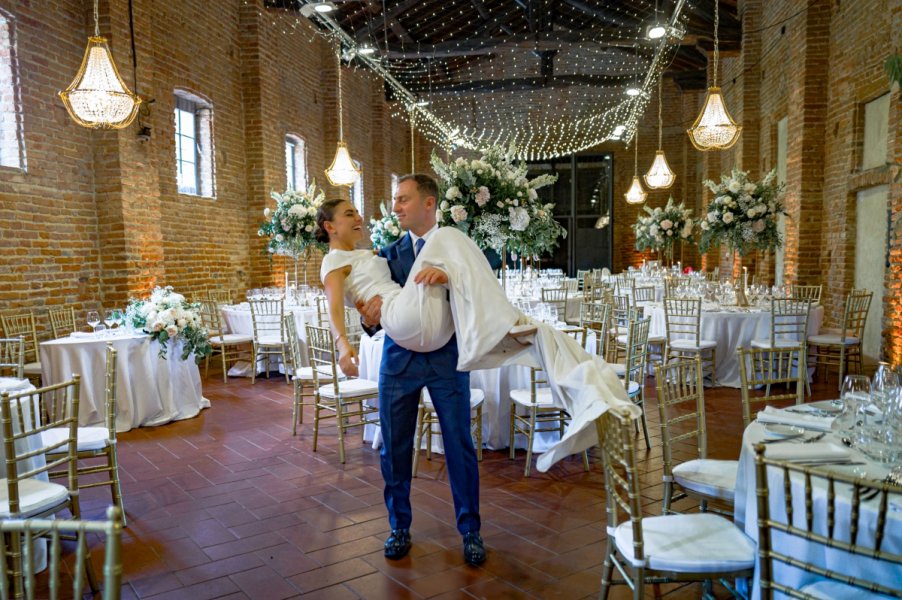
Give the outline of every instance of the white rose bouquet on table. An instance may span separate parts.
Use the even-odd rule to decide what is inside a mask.
[[[289,190],[282,193],[272,192],[270,197],[276,201],[275,209],[264,208],[264,215],[267,220],[258,228],[258,236],[270,238],[266,247],[269,254],[279,254],[297,258],[303,256],[312,248],[317,247],[324,251],[326,250],[315,238],[316,214],[324,199],[324,192],[317,188],[315,181],[305,190]]]
[[[433,152],[432,165],[440,181],[440,194],[438,210],[439,223],[444,226],[455,226],[472,238],[480,248],[497,250],[504,248],[522,255],[539,255],[553,249],[566,232],[553,217],[553,205],[541,203],[537,190],[555,182],[557,177],[553,175],[543,175],[529,180],[525,163],[513,164],[513,149],[506,151],[498,147],[491,147],[479,159],[469,160],[461,158],[445,163]]]
[[[378,251],[401,238],[406,232],[401,227],[396,215],[389,210],[383,201],[380,205],[380,211],[383,216],[379,219],[373,218],[370,219],[371,239],[374,249]]]
[[[168,340],[183,341],[181,359],[186,360],[193,352],[198,363],[212,353],[208,332],[203,326],[200,314],[200,303],[188,303],[183,295],[173,292],[171,286],[155,288],[147,300],[131,299],[126,310],[126,322],[135,329],[142,330],[160,342],[159,356],[166,359]]]
[[[699,248],[702,253],[707,253],[711,246],[721,244],[744,255],[751,250],[773,250],[782,246],[782,240],[777,228],[778,215],[785,214],[782,185],[777,185],[775,170],[769,173],[759,182],[749,181],[747,172],[735,170],[728,176],[722,176],[720,184],[709,180],[703,183],[714,193],[714,198],[707,208],[707,213],[700,218],[698,225],[700,231]]]
[[[671,249],[675,243],[694,243],[695,223],[692,217],[692,210],[685,207],[682,202],[677,205],[671,196],[665,207],[651,208],[645,205],[644,210],[648,216],[640,215],[633,227],[636,237],[636,249],[641,251],[648,250],[654,251]]]

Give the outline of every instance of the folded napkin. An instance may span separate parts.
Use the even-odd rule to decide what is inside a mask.
[[[21,379],[10,377],[0,377],[0,392],[12,392],[27,388],[31,383],[26,379]]]
[[[797,426],[810,430],[825,431],[830,431],[834,417],[822,417],[792,412],[768,406],[762,411],[757,414],[757,421],[760,423],[773,423]]]
[[[816,442],[807,444],[795,444],[791,443],[777,444],[772,444],[767,447],[766,457],[781,460],[816,461],[845,460],[851,457],[851,453],[849,449],[831,442]]]
[[[75,331],[70,334],[70,337],[75,338],[93,338],[97,335],[93,332]]]

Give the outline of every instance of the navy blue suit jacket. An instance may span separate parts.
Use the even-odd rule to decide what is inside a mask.
[[[393,280],[402,286],[406,283],[415,259],[410,234],[405,234],[402,238],[380,250],[379,256],[387,259]],[[397,375],[403,373],[412,357],[413,352],[397,345],[390,337],[386,335],[383,350],[380,373],[390,375]],[[430,365],[439,373],[447,373],[449,377],[455,376],[458,357],[458,351],[456,343],[456,337],[452,337],[450,341],[443,347],[430,353],[424,353]]]

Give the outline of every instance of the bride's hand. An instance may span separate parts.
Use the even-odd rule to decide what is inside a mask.
[[[435,285],[443,285],[447,284],[449,280],[446,272],[436,267],[425,267],[416,274],[415,279],[416,284]]]
[[[359,375],[359,368],[358,370],[359,361],[357,353],[351,344],[344,338],[340,338],[338,346],[340,354],[339,361],[339,365],[342,371],[346,376],[355,377]]]

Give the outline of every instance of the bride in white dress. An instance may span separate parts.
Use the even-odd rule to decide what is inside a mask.
[[[436,229],[417,256],[404,287],[392,280],[387,261],[370,250],[356,249],[364,234],[362,218],[349,201],[326,201],[318,216],[320,239],[329,243],[331,250],[322,261],[321,276],[328,301],[331,325],[343,371],[350,376],[356,374],[356,353],[347,339],[344,324],[344,306],[357,307],[376,296],[382,296],[381,326],[397,345],[416,352],[427,352],[442,348],[456,333],[459,355],[458,370],[465,371],[518,364],[545,369],[556,400],[571,416],[571,423],[562,439],[538,458],[537,466],[542,472],[565,456],[582,451],[597,444],[594,420],[611,406],[628,405],[638,416],[640,409],[629,401],[623,386],[614,372],[603,359],[589,355],[574,339],[544,323],[533,323],[510,304],[481,250],[465,234],[451,227]],[[427,285],[437,280],[442,285]]]

